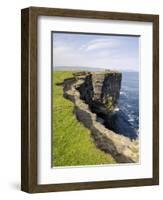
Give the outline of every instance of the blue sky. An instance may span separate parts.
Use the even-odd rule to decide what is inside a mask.
[[[117,70],[130,71],[139,71],[139,37],[133,36],[104,35],[83,34],[63,33],[59,33],[53,32],[53,63],[54,67],[57,66],[78,66],[89,67],[104,68]]]

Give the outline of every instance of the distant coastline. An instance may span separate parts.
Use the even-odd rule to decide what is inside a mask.
[[[88,66],[90,67],[80,66],[53,66],[53,70],[58,71],[104,71],[111,68],[108,67],[103,68],[99,67],[92,67]],[[113,69],[115,70],[123,72],[137,72],[138,74],[138,71],[130,70],[123,70],[116,68],[118,69]]]

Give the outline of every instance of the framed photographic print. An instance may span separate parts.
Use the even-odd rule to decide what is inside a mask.
[[[22,62],[22,96],[21,157],[22,161],[21,170],[21,187],[23,191],[31,193],[74,190],[137,186],[158,185],[159,181],[159,19],[159,15],[91,11],[48,8],[31,7],[22,10],[21,15],[22,39],[22,52],[21,56]]]

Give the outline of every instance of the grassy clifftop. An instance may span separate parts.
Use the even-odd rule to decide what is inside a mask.
[[[73,113],[73,109],[74,107],[73,103],[63,97],[63,89],[61,84],[65,78],[72,77],[72,72],[63,72],[56,71],[58,72],[53,72],[53,108],[52,112],[53,118],[52,116],[53,122],[53,137],[52,158],[53,166],[66,166],[89,165],[95,165],[104,164],[115,163],[115,162],[111,155],[107,154],[100,150],[96,148],[96,147],[90,134],[90,130],[86,128],[78,121]]]

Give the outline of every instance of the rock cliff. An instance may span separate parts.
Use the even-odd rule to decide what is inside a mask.
[[[74,73],[74,77],[78,80],[82,80],[83,82],[77,89],[79,90],[80,94],[80,98],[86,102],[89,106],[89,107],[92,112],[97,114],[98,120],[102,123],[108,128],[114,131],[119,134],[121,134],[128,137],[132,139],[136,139],[137,135],[136,131],[132,128],[128,121],[126,117],[122,111],[119,111],[118,106],[118,101],[120,93],[121,85],[122,73],[108,70],[104,72],[80,72]]]
[[[74,74],[74,77],[64,80],[63,86],[64,92],[64,97],[70,100],[74,103],[74,112],[78,120],[83,123],[85,127],[89,128],[91,132],[97,147],[106,152],[111,154],[115,159],[119,163],[123,163],[138,162],[139,156],[139,144],[138,140],[130,140],[130,138],[123,135],[117,134],[113,131],[107,128],[102,122],[98,120],[98,114],[100,113],[101,115],[108,116],[108,113],[113,113],[117,105],[117,101],[118,101],[121,84],[121,73],[111,72],[109,71],[105,73],[98,73],[80,72]],[[96,110],[98,112],[93,112]]]
[[[119,97],[121,85],[121,80],[122,74],[118,72],[115,72],[107,70],[109,71],[94,73],[85,73],[85,77],[84,77],[84,73],[79,73],[73,74],[79,79],[84,78],[84,82],[78,89],[80,92],[81,98],[92,107],[92,109],[96,112],[105,114],[109,112],[113,112],[116,108]]]

